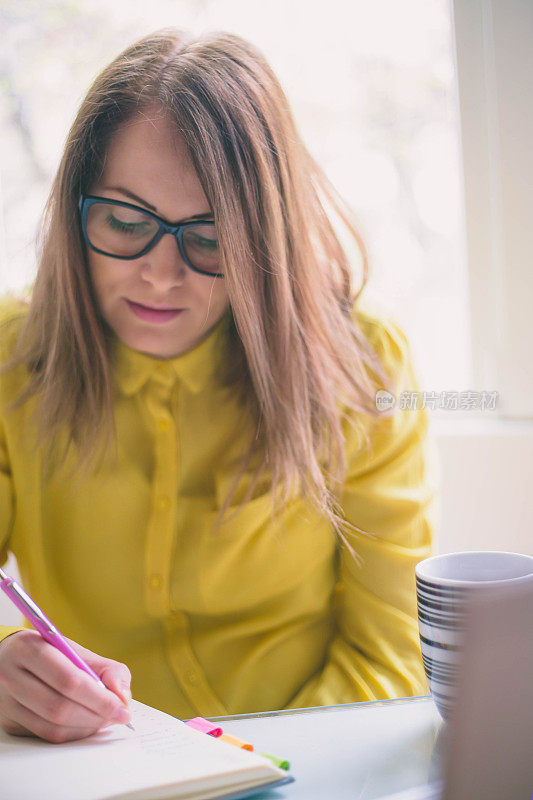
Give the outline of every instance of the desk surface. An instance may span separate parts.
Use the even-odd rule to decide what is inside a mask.
[[[352,704],[320,708],[215,718],[224,731],[252,743],[256,751],[269,753],[288,760],[296,783],[260,796],[287,800],[371,800],[436,779],[439,775],[438,736],[442,726],[440,716],[429,696],[405,699]]]

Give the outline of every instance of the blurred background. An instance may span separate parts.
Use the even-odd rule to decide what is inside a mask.
[[[159,26],[175,25],[195,30],[224,29],[244,35],[261,48],[273,66],[291,102],[301,132],[309,148],[356,213],[371,256],[372,285],[409,331],[428,390],[471,387],[471,375],[461,193],[458,111],[450,11],[447,0],[381,0],[374,2],[331,0],[326,6],[306,0],[273,0],[267,4],[245,0],[151,0],[150,4],[128,0],[14,0],[1,3],[2,51],[0,55],[0,129],[2,138],[0,243],[1,261],[0,289],[20,289],[32,280],[35,264],[33,237],[70,123],[92,79],[123,47]]]
[[[370,255],[370,294],[403,326],[409,336],[422,395],[416,402],[431,409],[436,446],[435,475],[441,484],[440,523],[437,550],[492,549],[533,552],[533,496],[528,481],[533,447],[533,373],[530,352],[533,335],[533,302],[531,201],[533,121],[533,4],[528,0],[359,0],[270,0],[150,0],[0,0],[0,293],[24,290],[35,274],[35,233],[69,127],[93,77],[123,48],[149,31],[172,25],[196,31],[222,29],[244,35],[262,49],[284,86],[306,145],[355,212]]]

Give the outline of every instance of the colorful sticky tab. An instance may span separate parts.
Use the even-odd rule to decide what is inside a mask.
[[[196,717],[186,722],[187,725],[199,731],[207,734],[217,738],[222,736],[222,728],[216,727],[209,721],[201,717]]]
[[[267,758],[273,762],[278,768],[285,770],[290,770],[290,763],[287,761],[266,753],[261,753],[262,756]]]
[[[221,741],[225,741],[228,743],[249,751],[254,751],[253,745],[228,734],[223,734],[219,737]]]

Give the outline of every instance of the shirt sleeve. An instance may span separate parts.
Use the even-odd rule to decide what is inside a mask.
[[[436,479],[438,472],[434,442],[429,435],[427,409],[402,408],[401,392],[418,392],[409,345],[398,323],[388,320],[372,326],[369,337],[387,372],[393,375],[396,386],[394,414],[368,420],[369,446],[361,448],[357,436],[345,430],[348,467],[341,503],[346,520],[362,531],[348,531],[339,545],[338,580],[336,591],[336,628],[324,667],[308,681],[291,701],[289,708],[317,706],[426,694],[428,690],[419,649],[414,568],[417,562],[430,555],[436,524]]]
[[[8,552],[8,541],[13,521],[14,507],[14,503],[13,490],[2,420],[0,418],[0,565],[3,566],[7,560]],[[0,625],[0,642],[11,634],[24,629],[22,626],[6,626]]]

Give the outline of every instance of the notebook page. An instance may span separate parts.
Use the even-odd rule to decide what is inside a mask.
[[[262,778],[266,780],[286,777],[286,772],[279,770],[266,759],[254,753],[242,750],[191,728],[172,717],[133,700],[130,707],[135,732],[122,725],[112,725],[95,735],[80,741],[56,745],[32,738],[10,736],[0,730],[0,776],[3,800],[73,800],[102,800],[134,794],[136,800],[154,797],[178,797],[180,792],[169,788],[175,784],[205,778],[210,785],[232,786]],[[153,790],[154,786],[167,787],[167,792]],[[231,783],[223,779],[229,772],[233,777]],[[188,788],[194,796],[194,787],[189,784]]]

